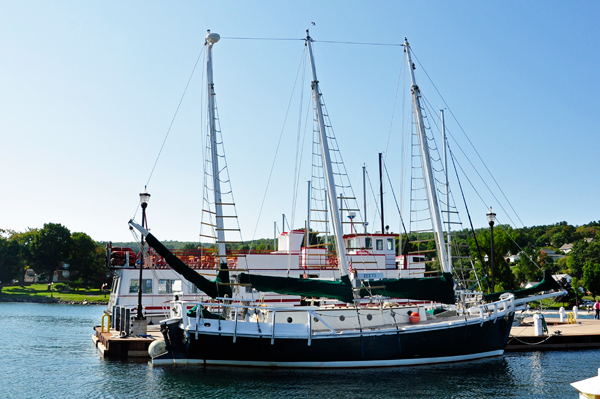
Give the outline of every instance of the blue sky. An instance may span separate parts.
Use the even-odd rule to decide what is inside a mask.
[[[476,198],[470,209],[476,227],[484,226],[486,209],[493,206],[501,223],[513,220],[516,228],[565,221],[577,226],[598,219],[600,122],[598,114],[599,79],[600,4],[590,1],[501,2],[317,1],[294,2],[106,1],[12,1],[3,3],[0,18],[0,116],[2,173],[0,177],[0,228],[22,231],[49,222],[61,223],[73,231],[87,232],[94,240],[132,240],[126,223],[137,211],[140,190],[144,188],[209,28],[224,37],[214,48],[216,90],[229,167],[244,239],[272,236],[274,221],[280,221],[282,212],[291,215],[297,108],[291,108],[264,209],[257,226],[258,213],[304,45],[302,41],[251,41],[225,38],[302,38],[311,21],[319,79],[346,165],[361,199],[361,167],[365,163],[372,178],[377,177],[377,154],[386,150],[400,67],[404,60],[400,47],[329,44],[317,41],[401,43],[406,35],[417,56],[520,217],[504,214],[494,197]],[[198,66],[147,189],[152,195],[147,215],[153,232],[161,239],[191,241],[198,240],[202,173],[201,77],[203,65]],[[389,171],[399,180],[397,128],[394,124],[387,154]],[[417,78],[426,97],[435,94],[421,68],[416,68]],[[385,207],[393,230],[398,230],[391,199]],[[304,211],[304,193],[296,208],[299,216]],[[295,226],[303,226],[303,217],[297,216]],[[308,169],[299,179],[309,178]]]

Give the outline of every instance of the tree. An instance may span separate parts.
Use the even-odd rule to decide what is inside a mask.
[[[536,251],[529,247],[524,250],[520,252],[520,258],[517,263],[513,268],[513,273],[519,283],[522,283],[538,281],[541,277],[542,273],[540,266],[536,262],[537,259],[539,259],[539,252]]]
[[[90,282],[94,282],[99,283],[106,279],[105,258],[104,248],[98,244],[90,237],[86,233],[76,232],[71,235],[72,245],[70,252],[68,261],[70,266],[70,280],[80,280],[85,287]]]
[[[514,231],[506,226],[498,226],[494,231],[494,276],[496,287],[494,287],[494,292],[513,289],[517,288],[517,283],[509,265],[504,258],[504,255],[510,251],[514,251],[516,246],[514,242]],[[490,233],[489,229],[482,229],[477,236],[477,241],[482,252],[482,255],[488,255],[488,261],[486,267],[486,272],[488,280],[491,284],[491,262],[489,262],[490,256]],[[475,243],[471,238],[470,243],[471,255],[476,259],[478,258]]]
[[[35,237],[38,233],[38,229],[34,229],[30,228],[25,232],[21,233],[13,232],[10,237],[11,241],[14,241],[18,243],[20,249],[21,265],[20,277],[21,285],[25,284],[24,283],[24,274],[25,270],[28,266],[33,264],[32,260],[31,245]]]
[[[9,282],[16,278],[23,281],[24,275],[24,263],[21,254],[21,248],[17,240],[13,240],[0,237],[0,282]]]
[[[583,269],[583,276],[582,283],[585,288],[593,294],[594,298],[600,294],[600,263],[587,262]]]
[[[52,223],[46,223],[43,228],[37,231],[28,247],[30,256],[34,267],[44,275],[48,277],[48,282],[52,281],[54,271],[64,262],[68,260],[72,242],[70,231],[65,227],[60,224]]]

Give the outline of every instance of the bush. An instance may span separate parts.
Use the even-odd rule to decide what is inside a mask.
[[[65,289],[66,285],[61,283],[57,283],[59,284],[54,284],[53,286],[55,291],[63,291]]]

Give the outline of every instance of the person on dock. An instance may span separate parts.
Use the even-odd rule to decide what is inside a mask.
[[[597,299],[594,305],[595,314],[594,319],[599,319],[600,321],[600,304],[598,300]]]

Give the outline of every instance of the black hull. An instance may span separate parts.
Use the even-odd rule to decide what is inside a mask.
[[[261,337],[246,337],[238,336],[234,342],[233,337],[229,335],[198,334],[197,340],[194,332],[190,333],[185,344],[179,352],[175,350],[153,359],[153,364],[185,363],[190,364],[217,364],[269,367],[367,367],[423,364],[453,362],[502,355],[509,335],[513,319],[512,313],[504,317],[474,324],[436,326],[418,331],[398,331],[366,332],[361,336],[344,337],[343,335],[324,337],[313,336],[309,346],[308,339],[298,339],[276,338],[272,341],[268,333]]]

